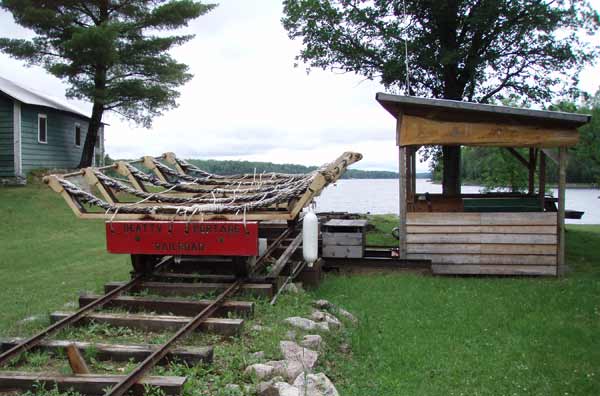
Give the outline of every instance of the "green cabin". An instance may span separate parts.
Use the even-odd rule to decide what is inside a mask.
[[[87,115],[67,104],[16,84],[0,76],[0,183],[19,184],[25,183],[27,174],[34,169],[72,169],[77,167],[86,137],[89,119]],[[100,165],[104,156],[104,124],[99,132],[94,157],[95,165]]]

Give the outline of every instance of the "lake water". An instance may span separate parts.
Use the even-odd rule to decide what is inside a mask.
[[[398,213],[398,179],[353,179],[351,180],[341,180],[325,189],[321,196],[317,198],[317,211],[342,211],[346,212],[379,214]],[[600,189],[566,189],[566,208],[586,212],[581,220],[567,220],[568,223],[579,224],[600,224]],[[440,184],[434,184],[425,179],[417,179],[417,193],[441,193],[442,189]],[[478,186],[462,186],[462,193],[478,193],[483,188]],[[558,191],[554,190],[553,195],[557,197]]]

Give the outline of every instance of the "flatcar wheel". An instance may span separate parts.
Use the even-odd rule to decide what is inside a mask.
[[[236,277],[241,278],[248,276],[249,270],[249,263],[247,258],[245,257],[236,257],[234,258],[233,259],[233,267],[234,273]]]
[[[133,268],[135,273],[140,273],[147,274],[152,272],[157,262],[157,257],[152,255],[131,255],[131,260]]]

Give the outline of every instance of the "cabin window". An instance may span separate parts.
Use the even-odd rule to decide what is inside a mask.
[[[80,147],[81,145],[81,128],[80,124],[75,124],[75,146]]]
[[[47,143],[47,116],[44,114],[38,114],[38,142],[41,143]]]

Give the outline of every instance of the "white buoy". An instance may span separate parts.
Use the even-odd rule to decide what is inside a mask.
[[[310,208],[303,219],[303,258],[308,263],[308,267],[312,267],[314,263],[318,258],[318,219],[315,213]]]

